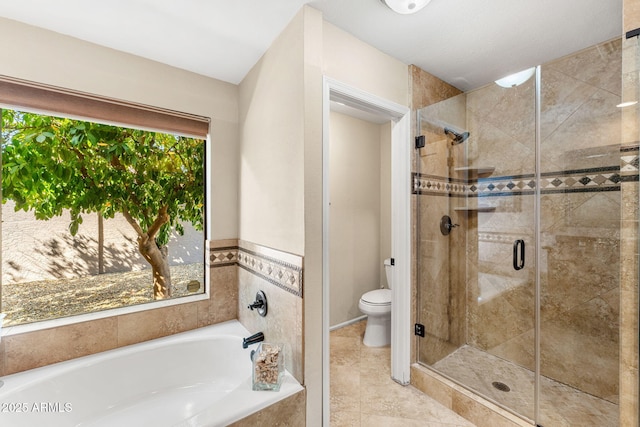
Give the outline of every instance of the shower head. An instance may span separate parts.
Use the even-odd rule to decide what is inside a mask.
[[[452,145],[456,145],[461,143],[465,141],[469,138],[470,134],[469,132],[464,132],[460,133],[450,128],[445,127],[444,130],[445,135],[447,135],[452,141]]]

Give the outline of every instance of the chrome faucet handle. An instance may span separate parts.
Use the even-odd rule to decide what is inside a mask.
[[[267,313],[267,301],[266,296],[264,292],[260,290],[256,294],[255,301],[251,304],[246,307],[253,311],[255,308],[261,317],[265,317]]]
[[[246,307],[253,311],[254,309],[258,309],[263,307],[264,306],[264,302],[262,301],[255,301],[255,302],[247,306],[249,307]]]

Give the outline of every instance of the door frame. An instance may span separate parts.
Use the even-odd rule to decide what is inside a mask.
[[[410,213],[411,155],[410,127],[411,121],[409,108],[353,87],[334,79],[324,76],[323,81],[323,157],[322,176],[323,186],[322,255],[323,319],[322,335],[323,409],[323,425],[329,426],[330,407],[329,374],[330,351],[329,346],[330,281],[329,236],[329,143],[330,121],[330,101],[337,101],[360,110],[384,116],[392,122],[391,149],[391,253],[394,260],[391,323],[391,376],[397,382],[403,385],[409,384],[410,376],[410,362],[411,266],[411,217]]]

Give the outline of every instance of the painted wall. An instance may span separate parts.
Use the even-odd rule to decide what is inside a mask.
[[[304,382],[307,389],[307,426],[320,425],[322,417],[322,336],[322,152],[322,74],[326,75],[400,104],[407,105],[408,93],[408,78],[406,65],[374,49],[324,21],[320,12],[310,7],[304,7],[240,84],[241,153],[240,158],[240,210],[239,235],[242,240],[304,256]]]
[[[0,61],[0,74],[100,95],[210,117],[211,121],[210,149],[212,166],[211,181],[208,186],[212,224],[208,230],[209,238],[217,240],[211,244],[227,245],[223,238],[229,237],[236,238],[238,233],[237,173],[238,157],[238,90],[237,86],[82,41],[73,38],[6,19],[0,19],[0,49],[12,60]],[[0,375],[7,374],[159,337],[231,319],[237,318],[237,266],[217,268],[211,274],[211,298],[207,300],[116,316],[38,331],[4,336],[0,344]]]
[[[363,42],[328,22],[323,22],[323,71],[325,75],[365,91],[402,105],[408,105],[408,80],[407,65]]]
[[[389,257],[391,252],[390,241],[383,242],[383,235],[390,235],[389,211],[390,187],[390,127],[359,119],[337,112],[332,112],[330,119],[330,219],[330,325],[334,326],[361,316],[357,301],[365,292],[387,286],[386,277],[380,267],[385,257]],[[386,190],[388,194],[383,194],[383,183]],[[387,214],[383,223],[383,212]]]
[[[0,62],[0,74],[104,96],[204,116],[211,118],[211,139],[212,179],[209,185],[211,213],[213,223],[209,231],[211,239],[236,238],[238,233],[237,216],[238,104],[238,86],[210,78],[63,35],[2,18],[0,22],[0,48],[12,60]]]
[[[242,245],[274,253],[271,258],[287,255],[301,257],[305,252],[305,146],[306,142],[305,105],[305,26],[309,9],[303,8],[292,20],[240,83],[239,89],[240,145],[240,172],[239,176],[240,206],[239,234]],[[239,320],[252,332],[264,331],[266,340],[276,340],[288,344],[286,368],[308,387],[308,380],[303,363],[303,295],[293,295],[272,282],[240,270],[238,275],[239,301]],[[258,318],[255,312],[249,312],[245,307],[252,303],[258,290],[263,290],[272,305],[266,318]],[[306,300],[308,283],[305,276],[303,293]],[[312,388],[307,396],[315,396]]]
[[[391,247],[392,243],[391,236],[391,172],[391,148],[392,122],[390,122],[380,125],[380,221],[380,247],[379,256],[380,262],[378,267],[380,278],[380,283],[385,287],[389,287],[386,277],[386,270],[383,264],[384,260],[392,256]]]
[[[303,174],[304,130],[303,20],[300,13],[284,30],[246,76],[239,85],[240,151],[240,206],[239,237],[243,240],[297,254],[304,254],[304,178]]]

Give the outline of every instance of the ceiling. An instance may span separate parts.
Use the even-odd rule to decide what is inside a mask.
[[[238,84],[301,7],[306,4],[322,11],[325,19],[371,45],[407,64],[414,64],[463,90],[474,89],[506,75],[565,55],[620,35],[622,31],[622,0],[434,0],[415,15],[397,15],[378,0],[55,0],[0,0],[0,16],[16,20],[229,82]]]

